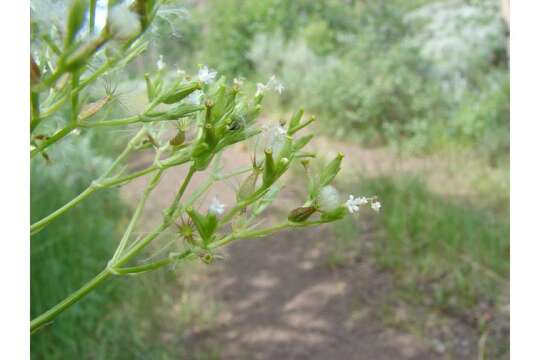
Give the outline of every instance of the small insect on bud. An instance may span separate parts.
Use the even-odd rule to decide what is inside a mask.
[[[316,210],[316,208],[312,206],[308,207],[301,207],[294,209],[290,212],[288,216],[288,220],[292,222],[303,222],[307,220]]]

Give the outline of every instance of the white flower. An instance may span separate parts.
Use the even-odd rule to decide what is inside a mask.
[[[266,86],[274,90],[280,94],[281,94],[284,89],[284,85],[279,81],[277,79],[275,75],[272,75],[269,80]]]
[[[208,212],[218,216],[219,215],[223,214],[225,210],[225,205],[219,202],[218,198],[216,197],[214,197],[209,207]]]
[[[131,11],[126,3],[113,6],[108,17],[108,28],[111,34],[118,40],[127,40],[139,34],[141,30],[141,26],[139,18],[137,14]]]
[[[379,212],[381,207],[381,203],[378,201],[376,201],[371,203],[371,207],[374,211]]]
[[[359,205],[364,205],[368,203],[368,199],[365,197],[360,197],[356,198],[352,195],[349,195],[349,198],[346,202],[346,206],[348,210],[351,214],[360,210]]]
[[[255,96],[259,96],[260,95],[269,89],[273,90],[281,94],[284,89],[284,85],[279,81],[277,79],[274,74],[272,75],[266,84],[258,83],[257,84],[257,88]]]
[[[186,99],[187,102],[192,104],[197,105],[201,104],[201,99],[204,94],[201,90],[196,90],[190,94]]]
[[[324,211],[331,211],[339,207],[341,203],[340,202],[339,194],[337,190],[332,186],[329,185],[322,188],[319,197],[319,204],[320,208]]]
[[[283,84],[279,82],[280,83],[278,83],[274,86],[274,90],[278,92],[280,95],[284,89],[284,85]]]
[[[165,68],[166,64],[163,60],[163,55],[160,55],[158,61],[156,63],[157,68],[161,71],[162,70]]]
[[[206,66],[203,66],[198,72],[198,77],[200,81],[207,84],[212,82],[216,76],[217,72],[210,69]]]
[[[267,87],[266,85],[261,83],[257,83],[256,86],[257,87],[256,91],[255,96],[258,96],[262,94],[266,91]]]

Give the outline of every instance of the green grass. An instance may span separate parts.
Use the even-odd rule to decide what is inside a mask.
[[[406,178],[381,178],[364,181],[354,188],[354,193],[377,194],[383,203],[383,208],[380,215],[374,217],[374,221],[383,229],[383,234],[375,240],[375,257],[380,266],[395,273],[401,285],[417,294],[419,289],[425,289],[428,293],[422,298],[426,305],[433,305],[446,310],[464,311],[481,303],[495,303],[502,294],[507,283],[509,271],[509,222],[508,211],[495,215],[462,200],[453,200],[432,194],[420,179]],[[337,236],[341,239],[351,238],[350,234],[342,226],[339,231],[348,233]],[[353,231],[354,227],[347,227]],[[343,243],[340,239],[337,244]]]
[[[393,318],[397,307],[415,315],[406,320],[391,324],[419,334],[429,342],[440,327],[448,326],[448,319],[452,319],[453,323],[464,321],[477,336],[469,340],[474,342],[487,335],[486,350],[491,358],[507,358],[509,346],[509,316],[505,309],[509,303],[509,203],[501,200],[505,195],[508,200],[508,191],[498,192],[490,199],[486,198],[483,202],[451,198],[433,194],[422,180],[416,177],[395,176],[363,180],[357,184],[344,185],[349,194],[377,194],[384,206],[379,214],[374,214],[369,208],[360,213],[363,222],[349,218],[335,227],[336,240],[332,244],[328,257],[328,264],[355,266],[353,261],[362,252],[362,257],[373,256],[377,265],[383,270],[393,275],[395,287],[385,296],[378,309],[383,321]],[[364,233],[369,223],[370,235]],[[361,244],[352,244],[350,239],[354,239]],[[480,195],[486,196],[483,188]]]
[[[213,347],[194,350],[187,346],[181,336],[188,328],[211,328],[217,310],[216,305],[207,299],[201,300],[199,292],[188,282],[190,271],[201,275],[201,270],[194,270],[193,264],[188,264],[189,269],[179,268],[174,271],[164,270],[136,277],[116,278],[101,286],[31,337],[31,359],[178,359],[189,350],[190,358],[216,358],[215,353],[220,349]],[[31,317],[35,317],[64,298],[82,285],[105,267],[125,226],[129,208],[120,197],[118,191],[114,189],[96,193],[31,238]],[[31,172],[31,220],[36,221],[68,201],[85,188],[107,165],[108,160],[95,151],[89,138],[82,136],[62,143],[50,153],[52,163],[48,164],[40,157],[33,160]]]

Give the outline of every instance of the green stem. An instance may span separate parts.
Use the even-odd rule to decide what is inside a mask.
[[[39,146],[32,150],[31,151],[30,156],[31,154],[31,158],[48,147],[66,136],[77,127],[72,124],[71,124],[57,132],[52,136],[46,140],[42,142]]]
[[[40,231],[53,221],[58,217],[68,210],[77,205],[84,200],[89,196],[98,188],[92,185],[87,188],[80,194],[57,210],[38,221],[34,223],[30,226],[30,233],[31,235],[35,234]]]
[[[105,269],[78,290],[74,292],[62,301],[45,312],[32,320],[31,319],[30,329],[32,333],[40,328],[50,322],[65,310],[78,301],[95,288],[105,281],[111,274],[110,270]]]
[[[159,170],[152,178],[144,190],[134,213],[113,256],[111,262],[112,264],[117,259],[125,248],[130,237],[138,220],[139,220],[147,200],[150,194],[159,182],[164,170]]]
[[[155,270],[172,263],[172,262],[181,260],[187,258],[194,253],[190,250],[185,250],[185,251],[177,255],[172,256],[150,263],[137,266],[129,267],[115,268],[114,271],[121,275],[136,274]]]
[[[114,185],[114,182],[120,181],[125,181],[125,179],[120,178],[108,182],[104,181],[114,170],[128,155],[133,149],[140,137],[144,135],[146,131],[145,129],[141,129],[130,141],[126,147],[109,168],[97,181],[95,181],[80,194],[57,210],[31,225],[30,230],[32,235],[40,231],[50,223],[68,210],[77,205],[98,189],[102,187],[109,187]]]

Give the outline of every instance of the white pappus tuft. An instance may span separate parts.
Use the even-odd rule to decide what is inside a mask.
[[[124,3],[115,6],[112,8],[108,17],[108,28],[113,37],[121,41],[129,40],[140,33],[141,29],[140,21],[138,15],[130,10],[128,4]]]
[[[197,90],[193,92],[186,98],[186,102],[187,102],[194,105],[200,105],[202,100],[202,96],[205,94],[200,90]]]
[[[162,70],[165,68],[166,64],[163,59],[163,55],[160,55],[158,61],[156,63],[157,68],[161,71]]]
[[[340,197],[338,191],[332,186],[329,185],[322,188],[319,195],[319,205],[322,210],[328,212],[336,209],[341,206]]]

